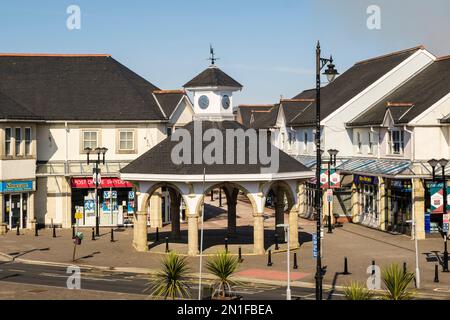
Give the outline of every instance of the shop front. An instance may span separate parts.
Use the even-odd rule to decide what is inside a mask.
[[[356,186],[358,194],[359,212],[358,217],[356,217],[356,222],[360,223],[367,226],[376,228],[380,227],[381,218],[379,212],[379,189],[378,185],[379,181],[378,177],[372,176],[354,175],[354,183]]]
[[[412,219],[412,184],[411,180],[407,179],[403,180],[396,180],[392,179],[388,180],[389,196],[389,214],[388,225],[387,227],[389,231],[402,233],[409,234],[411,233],[411,224],[407,222]]]
[[[95,197],[97,193],[98,202],[99,226],[120,226],[132,224],[135,207],[135,193],[133,185],[129,182],[123,181],[118,178],[102,178],[101,183],[96,194],[95,186],[91,178],[71,178],[72,198],[72,223],[76,224],[75,215],[76,212],[82,212],[82,217],[78,222],[79,227],[94,227],[96,223]]]
[[[0,182],[0,194],[3,205],[1,207],[2,212],[1,215],[2,220],[0,222],[8,227],[8,229],[21,228],[28,228],[30,220],[34,218],[33,205],[30,206],[31,199],[34,195],[35,188],[35,184],[33,180],[25,180],[23,181],[4,181]]]

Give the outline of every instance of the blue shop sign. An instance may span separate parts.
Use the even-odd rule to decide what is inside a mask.
[[[354,183],[358,185],[359,184],[367,184],[374,185],[378,184],[378,177],[370,176],[354,175]]]
[[[27,181],[2,181],[0,185],[0,192],[20,192],[33,191],[33,183],[32,179]]]

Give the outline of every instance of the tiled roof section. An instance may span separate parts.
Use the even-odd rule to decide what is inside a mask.
[[[168,119],[169,118],[175,110],[182,98],[185,94],[185,90],[157,90],[153,92],[160,105],[164,112],[164,113]]]
[[[15,120],[35,120],[40,119],[29,110],[16,102],[16,101],[10,98],[1,92],[0,93],[0,119]]]
[[[206,174],[259,174],[266,165],[261,164],[258,159],[257,164],[249,164],[248,157],[249,153],[249,142],[245,144],[245,151],[246,157],[245,164],[238,164],[236,159],[238,152],[237,147],[238,143],[234,143],[235,148],[234,153],[234,164],[215,164],[211,165],[199,164],[194,164],[191,158],[193,164],[187,165],[184,164],[180,165],[175,164],[170,160],[173,148],[180,142],[171,140],[170,136],[135,160],[121,170],[121,173],[160,174],[189,175],[198,175],[203,174],[203,168],[206,167]],[[222,121],[218,122],[206,121],[201,122],[203,131],[214,128],[220,130],[223,134],[223,142],[224,158],[225,160],[227,148],[226,130],[230,129],[234,130],[239,129],[245,129],[245,127],[235,121]],[[279,173],[288,172],[311,172],[304,165],[279,149]],[[194,124],[198,121],[194,121],[183,127],[191,133],[191,149],[193,152],[195,143]],[[211,143],[203,140],[202,150]],[[240,154],[244,151],[239,150]]]
[[[112,58],[108,55],[63,55],[41,54],[2,54],[0,58],[0,92],[24,108],[29,110],[32,115],[43,120],[66,120],[70,121],[83,120],[111,121],[122,120],[165,120],[152,92],[158,88]],[[21,111],[17,110],[17,114],[10,114],[11,117],[19,116]]]
[[[275,105],[269,112],[262,114],[258,115],[253,123],[250,123],[250,127],[256,129],[268,129],[273,127],[277,124],[276,123],[278,116],[279,109],[279,105]]]
[[[238,113],[240,117],[238,117],[238,121],[245,126],[248,127],[252,124],[250,123],[254,121],[259,117],[262,116],[266,113],[271,111],[270,110],[275,106],[273,105],[240,105],[238,108]]]
[[[296,98],[298,99],[281,100],[280,102],[280,106],[282,109],[284,113],[286,119],[286,123],[289,127],[292,123],[295,123],[295,118],[300,117],[302,113],[306,111],[315,101],[314,99],[300,98]]]
[[[184,88],[205,87],[221,87],[219,86],[227,87],[242,88],[243,86],[238,82],[232,78],[216,66],[212,65],[188,82],[183,86]]]
[[[321,119],[325,118],[379,79],[385,74],[397,66],[413,54],[423,47],[415,47],[410,49],[371,59],[359,62],[343,73],[332,82],[321,89]],[[301,117],[298,117],[293,125],[309,125],[314,123],[315,119],[315,102],[307,113],[306,111]],[[315,98],[315,94],[314,90],[306,90],[293,98]]]
[[[368,110],[347,124],[349,126],[374,125],[378,125],[382,124],[386,111],[389,109],[396,124],[406,124],[421,114],[445,96],[450,93],[450,59],[439,59],[434,62],[387,96],[378,102]]]

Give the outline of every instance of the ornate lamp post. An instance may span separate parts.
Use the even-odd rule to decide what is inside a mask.
[[[331,191],[331,183],[330,179],[331,173],[330,174],[331,168],[331,166],[336,166],[336,157],[339,151],[335,149],[330,149],[327,151],[330,157],[328,163],[328,187]],[[328,218],[327,222],[328,226],[328,230],[327,233],[333,233],[332,230],[331,208],[331,207],[332,206],[328,205]]]
[[[101,187],[101,171],[99,168],[99,163],[105,164],[105,155],[108,149],[103,147],[101,148],[98,147],[93,150],[90,147],[84,149],[87,155],[87,163],[89,166],[90,162],[90,155],[93,151],[93,153],[97,154],[97,159],[94,160],[95,166],[93,170],[93,179],[95,186],[95,198],[94,203],[95,207],[96,227],[96,237],[100,236],[99,229],[99,221],[98,194],[98,190],[99,184]],[[102,160],[100,159],[102,154]]]
[[[445,168],[449,161],[445,159],[440,159],[439,161],[435,159],[428,160],[428,162],[432,168],[432,178],[435,182],[436,178],[435,170],[438,163],[441,167],[442,171],[443,195],[443,215],[447,215],[447,186],[445,172]],[[448,232],[448,225],[446,229],[443,228],[442,233],[444,239],[444,243],[443,266],[443,272],[449,272],[448,265],[448,252],[447,248]]]
[[[322,200],[322,195],[320,183],[321,163],[321,148],[320,144],[321,128],[320,100],[321,76],[321,71],[327,64],[328,68],[324,73],[327,77],[328,81],[331,82],[334,80],[335,76],[339,74],[335,68],[332,57],[328,59],[322,58],[320,57],[321,53],[320,43],[318,41],[316,49],[316,128],[315,136],[316,152],[316,187],[315,202],[317,217],[317,256],[316,263],[317,261],[315,278],[316,282],[316,300],[322,300],[322,288],[323,272],[321,258],[321,228],[322,210],[321,206]]]

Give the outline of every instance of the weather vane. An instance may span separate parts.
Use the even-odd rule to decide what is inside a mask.
[[[210,58],[207,59],[210,60],[212,65],[214,65],[216,60],[218,60],[220,59],[215,57],[214,49],[210,43]]]

